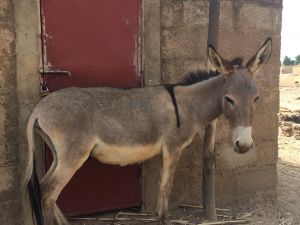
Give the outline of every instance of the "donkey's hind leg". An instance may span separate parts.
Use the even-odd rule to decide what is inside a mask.
[[[55,224],[60,225],[67,225],[69,224],[65,218],[56,205],[56,201],[58,197],[62,190],[72,177],[75,173],[82,165],[85,162],[89,155],[89,149],[80,147],[83,149],[88,149],[77,154],[73,154],[71,158],[70,153],[70,148],[60,149],[60,152],[57,151],[58,155],[57,156],[57,164],[52,173],[45,176],[41,183],[42,199],[42,203],[45,217],[46,225],[53,225]]]
[[[51,140],[48,135],[41,130],[42,129],[37,129],[38,133],[40,134],[42,138],[46,143],[47,145],[51,150],[53,157],[53,161],[50,168],[48,170],[44,177],[42,178],[41,183],[48,179],[48,178],[53,172],[57,165],[57,154],[53,144]],[[54,211],[54,217],[55,219],[57,224],[68,224],[68,222],[61,211],[60,210],[56,203],[55,202]]]
[[[41,136],[43,140],[51,150],[52,155],[53,157],[53,161],[50,167],[42,179],[41,182],[45,179],[47,179],[48,176],[52,174],[54,170],[57,165],[57,156],[56,151],[52,142],[52,141],[46,133],[38,127],[35,127],[37,132]]]
[[[55,202],[54,211],[54,216],[57,224],[60,225],[67,225],[69,224],[67,220],[61,211],[56,203]]]
[[[168,149],[163,149],[163,168],[161,181],[160,188],[160,192],[158,197],[157,210],[158,216],[162,225],[167,225],[171,224],[168,217],[168,205],[169,197],[171,193],[175,173],[178,161],[179,161],[182,150],[183,149],[173,148],[174,149],[166,148]]]

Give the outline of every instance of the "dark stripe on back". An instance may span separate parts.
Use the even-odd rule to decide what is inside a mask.
[[[165,87],[168,92],[169,93],[172,100],[172,102],[174,106],[175,113],[176,115],[177,127],[180,128],[180,119],[178,109],[178,107],[174,91],[174,87],[177,85],[165,85]]]

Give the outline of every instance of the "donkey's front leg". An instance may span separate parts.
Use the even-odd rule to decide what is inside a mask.
[[[167,225],[171,224],[168,218],[168,203],[170,194],[172,189],[175,172],[182,150],[177,148],[172,149],[168,148],[164,148],[166,149],[163,149],[163,166],[162,177],[160,187],[160,192],[158,197],[158,201],[157,210],[158,216],[162,225]]]

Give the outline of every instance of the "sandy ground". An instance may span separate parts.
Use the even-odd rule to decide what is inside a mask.
[[[279,213],[285,213],[288,218],[289,216],[294,218],[294,224],[300,225],[300,140],[296,140],[295,137],[287,137],[283,136],[281,131],[279,128],[279,138],[278,142],[279,150],[278,177],[278,193]],[[300,76],[296,76],[289,74],[285,75],[280,75],[280,109],[281,113],[285,113],[287,111],[293,112],[299,115],[300,111]]]
[[[238,218],[244,217],[244,219],[250,220],[252,225],[258,224],[269,225],[287,225],[291,224],[296,225],[300,225],[300,140],[297,140],[293,137],[287,137],[283,136],[279,128],[279,144],[278,175],[278,179],[277,196],[273,194],[266,194],[261,195],[257,194],[255,197],[243,201],[235,202],[228,204],[219,204],[218,207],[225,209],[229,209],[229,211],[217,211],[221,215],[218,220],[222,221],[225,217]],[[300,88],[296,81],[300,81],[300,76],[294,76],[290,75],[281,75],[280,82],[281,111],[300,111]],[[191,208],[179,208],[172,212],[173,219],[180,219],[195,224],[199,224],[205,222],[202,210]],[[90,219],[78,220],[71,220],[72,224],[81,225],[104,224],[129,224],[157,224],[157,222],[124,221],[120,223],[98,221],[95,220],[96,216],[91,216]],[[108,217],[116,217],[116,212],[104,215],[100,215],[101,218]],[[136,218],[153,218],[153,216],[132,216]],[[131,217],[127,215],[119,215],[120,218]]]
[[[296,111],[300,112],[300,78],[299,74],[298,76],[288,74],[286,75],[281,75],[280,78],[280,105],[281,111],[283,111],[287,109],[289,110]]]

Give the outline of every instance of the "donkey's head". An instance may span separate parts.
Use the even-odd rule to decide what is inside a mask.
[[[230,126],[233,131],[232,141],[233,141],[234,150],[239,153],[245,153],[252,148],[253,144],[252,136],[251,136],[253,116],[256,102],[259,98],[257,88],[254,79],[254,74],[262,65],[266,63],[270,57],[272,49],[272,43],[271,38],[268,38],[264,44],[252,58],[247,62],[246,66],[239,65],[235,65],[234,61],[231,62],[221,57],[213,47],[209,45],[208,53],[211,64],[225,77],[225,81],[222,106],[224,115],[229,121]]]

